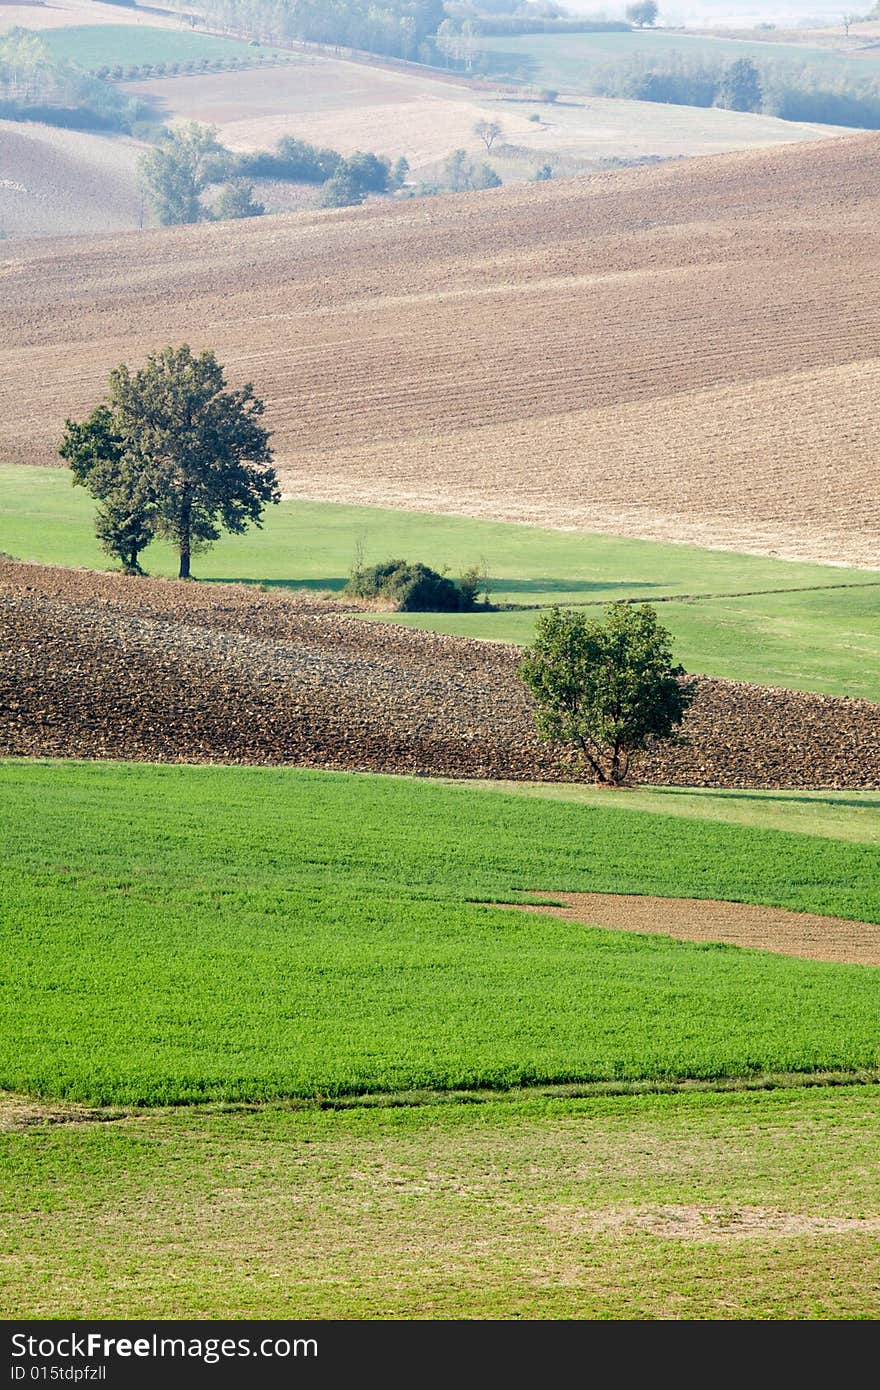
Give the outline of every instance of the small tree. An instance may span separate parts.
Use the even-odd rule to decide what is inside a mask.
[[[539,737],[573,747],[580,766],[587,765],[600,783],[615,786],[625,782],[633,757],[654,741],[670,739],[695,697],[695,682],[683,680],[683,667],[672,664],[670,633],[658,623],[656,612],[650,605],[610,604],[604,623],[580,613],[563,612],[556,608],[538,620],[534,642],[527,648],[518,672],[537,703],[536,722]]]
[[[492,147],[498,138],[503,137],[503,129],[499,122],[482,119],[473,124],[473,133],[479,137],[486,146],[487,152],[491,152]]]
[[[637,0],[636,3],[629,4],[626,8],[625,13],[627,20],[639,27],[652,27],[658,18],[659,8],[655,0]]]
[[[761,109],[763,97],[759,70],[749,58],[740,58],[728,65],[725,70],[716,95],[714,104],[719,107],[740,112],[757,112]]]
[[[253,199],[253,184],[243,179],[232,179],[223,185],[213,206],[212,215],[215,220],[230,220],[254,217],[263,215],[266,207]]]

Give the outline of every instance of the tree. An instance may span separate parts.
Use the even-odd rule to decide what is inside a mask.
[[[503,136],[503,129],[500,123],[483,119],[476,122],[473,127],[473,133],[479,137],[486,146],[487,152],[491,152],[492,146],[499,137]]]
[[[108,398],[82,427],[69,422],[62,450],[96,496],[104,497],[102,478],[119,477],[123,494],[136,503],[141,498],[151,533],[169,538],[180,550],[179,578],[190,579],[192,552],[219,538],[221,528],[240,535],[251,521],[259,527],[265,504],[281,500],[266,431],[259,421],[265,409],[250,385],[227,391],[223,370],[210,350],[195,356],[186,344],[149,355],[146,366],[133,374],[124,364],[111,371]],[[122,507],[114,507],[114,520],[123,521]],[[119,489],[111,488],[106,495],[113,503]]]
[[[731,110],[745,112],[756,112],[760,110],[763,98],[759,70],[749,58],[740,58],[728,65],[725,70],[715,100],[715,106]]]
[[[180,128],[163,132],[159,145],[140,158],[139,170],[146,192],[162,225],[192,224],[206,216],[200,195],[208,184],[222,178],[229,161],[229,154],[217,140],[215,129],[190,122]]]
[[[619,786],[626,779],[633,756],[656,740],[670,739],[696,695],[694,681],[683,681],[683,667],[672,664],[670,633],[658,623],[656,612],[650,605],[610,604],[604,623],[580,613],[563,612],[556,608],[538,620],[534,642],[526,650],[519,674],[536,701],[536,727],[541,738],[573,746],[579,763],[588,767],[600,783]]]
[[[476,166],[464,149],[457,149],[450,154],[444,162],[442,169],[443,185],[451,191],[458,192],[499,187],[502,181],[492,166],[484,162]]]
[[[120,559],[127,574],[143,574],[138,557],[155,535],[155,502],[148,479],[126,454],[124,442],[117,433],[113,413],[107,405],[99,405],[82,424],[67,419],[59,454],[70,464],[75,484],[84,486],[100,503],[95,525],[96,534],[104,551]]]
[[[649,27],[654,25],[658,17],[659,7],[655,0],[636,0],[638,1],[627,6],[625,11],[626,19],[640,27]]]
[[[223,185],[212,209],[212,215],[215,220],[230,220],[254,217],[263,215],[266,207],[253,199],[253,184],[243,179],[237,178],[229,181]]]

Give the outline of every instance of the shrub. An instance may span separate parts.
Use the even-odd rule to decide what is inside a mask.
[[[345,591],[346,596],[366,599],[383,600],[400,611],[423,612],[435,611],[444,612],[466,611],[473,607],[480,576],[473,570],[473,585],[470,573],[464,577],[463,583],[457,583],[419,562],[411,564],[403,560],[390,560],[375,566],[355,568]]]

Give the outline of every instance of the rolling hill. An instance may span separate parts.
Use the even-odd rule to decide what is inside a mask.
[[[51,466],[65,415],[86,413],[102,395],[109,368],[175,340],[214,348],[233,380],[251,379],[266,401],[280,470],[289,495],[500,518],[864,565],[880,564],[880,503],[873,452],[880,351],[877,275],[880,198],[880,136],[859,136],[454,197],[87,239],[17,243],[2,262],[0,460]]]

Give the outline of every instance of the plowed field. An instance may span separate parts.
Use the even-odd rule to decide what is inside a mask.
[[[880,564],[880,491],[876,484],[877,389],[880,384],[880,136],[855,137],[457,197],[87,240],[17,244],[0,266],[0,458],[51,465],[65,415],[85,412],[102,396],[109,367],[175,340],[214,348],[235,380],[252,379],[266,400],[280,467],[290,494],[498,517],[862,564]]]
[[[367,623],[314,600],[271,597],[235,586],[188,586],[7,563],[0,565],[0,754],[197,762],[266,763],[457,776],[549,780],[571,778],[566,759],[535,739],[529,701],[516,675],[517,648]],[[638,763],[639,780],[663,785],[880,788],[880,705],[705,679],[686,725],[687,747],[658,750]]]

